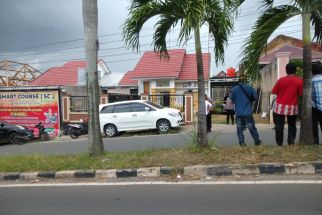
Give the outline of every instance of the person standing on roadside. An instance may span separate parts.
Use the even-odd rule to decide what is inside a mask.
[[[235,106],[231,99],[230,98],[228,93],[228,97],[225,102],[226,110],[226,124],[229,125],[229,117],[231,120],[231,124],[234,125],[234,124]]]
[[[278,146],[282,146],[283,144],[285,117],[287,117],[288,127],[288,145],[294,145],[297,130],[296,125],[296,120],[298,113],[298,97],[303,95],[303,82],[300,78],[295,75],[296,71],[296,65],[292,63],[288,63],[285,68],[286,70],[287,76],[281,78],[277,81],[272,90],[272,94],[275,94],[277,97],[276,101],[274,105],[273,110],[275,114],[275,134],[276,142]]]
[[[313,63],[312,66],[312,76],[313,74],[312,81],[312,116],[313,130],[314,144],[320,145],[319,144],[318,124],[320,124],[320,128],[322,132],[322,66],[321,62],[317,62],[319,63]]]
[[[243,129],[245,124],[249,130],[250,134],[251,134],[253,139],[254,139],[255,145],[260,145],[261,141],[257,130],[253,116],[252,102],[257,99],[257,95],[255,89],[247,84],[246,83],[246,77],[242,75],[239,78],[240,83],[232,89],[232,94],[231,92],[230,98],[235,105],[236,120],[237,130],[237,134],[239,141],[240,146],[246,146],[244,139]]]
[[[212,106],[213,106],[211,102],[208,101],[211,99],[206,96],[208,95],[205,95],[205,101],[206,115],[207,131],[208,133],[211,132],[212,123],[211,120],[211,112]]]

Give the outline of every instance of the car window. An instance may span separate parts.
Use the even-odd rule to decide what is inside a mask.
[[[141,112],[146,111],[145,108],[146,106],[147,108],[147,106],[141,103],[132,103],[131,106],[133,112]]]
[[[145,101],[145,103],[157,109],[161,109],[164,107],[162,106],[149,101]]]
[[[114,112],[114,113],[118,113],[131,112],[131,105],[129,104],[118,104],[120,105],[115,105]]]
[[[107,106],[103,107],[100,113],[113,113],[114,107],[114,105],[109,105],[111,106]]]

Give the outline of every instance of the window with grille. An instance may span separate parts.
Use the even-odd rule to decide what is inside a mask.
[[[70,98],[70,111],[73,112],[86,112],[88,111],[87,102],[87,97],[85,96],[73,96],[71,97]]]

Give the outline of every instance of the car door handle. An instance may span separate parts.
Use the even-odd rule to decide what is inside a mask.
[[[137,114],[134,114],[131,116],[136,117],[137,117]]]
[[[117,118],[117,115],[113,115],[113,118]]]

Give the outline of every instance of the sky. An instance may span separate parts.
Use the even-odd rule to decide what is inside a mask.
[[[52,0],[48,1],[40,0],[0,0],[0,25],[1,29],[0,38],[0,60],[10,60],[28,64],[42,72],[54,66],[61,66],[65,63],[72,60],[83,60],[85,56],[83,44],[83,39],[82,0]],[[128,15],[128,7],[130,4],[130,0],[98,0],[98,32],[100,44],[99,58],[103,59],[113,74],[120,78],[128,71],[133,69],[144,51],[153,50],[152,41],[153,29],[156,19],[149,21],[143,27],[140,40],[141,44],[139,53],[128,48],[121,38],[122,26]],[[212,53],[211,75],[216,75],[217,73],[230,67],[238,68],[238,64],[242,48],[246,39],[249,35],[252,27],[259,13],[259,0],[246,0],[239,11],[239,17],[235,22],[235,31],[230,38],[225,53],[225,64],[215,65]],[[273,35],[271,39],[280,34],[283,34],[301,39],[301,22],[299,16],[282,25]],[[167,40],[169,48],[185,48],[188,53],[194,53],[194,42],[193,38],[188,42],[187,46],[178,46],[177,41],[177,27],[168,36]],[[203,52],[212,52],[214,46],[209,39],[206,27],[202,28],[201,37]],[[277,4],[289,3],[289,0],[277,0]]]

